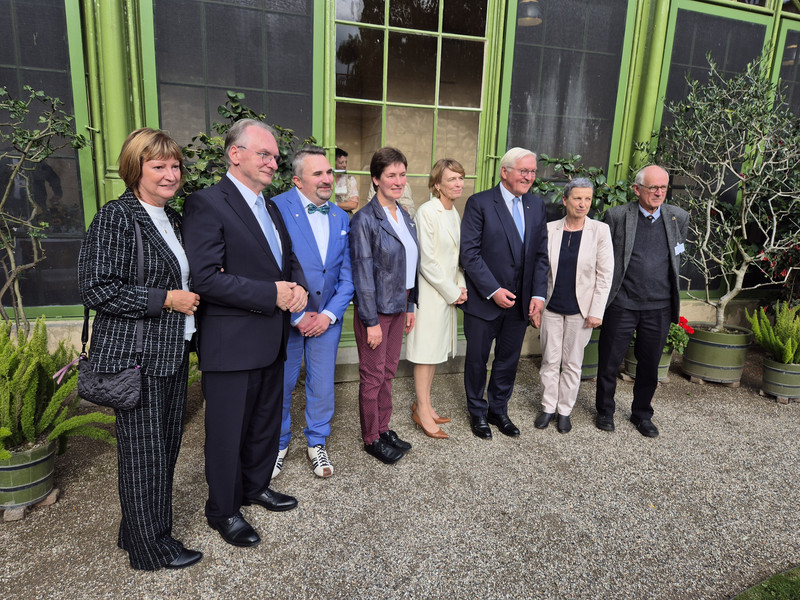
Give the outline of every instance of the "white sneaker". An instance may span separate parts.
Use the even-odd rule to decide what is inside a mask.
[[[334,471],[333,466],[330,461],[324,444],[320,444],[308,448],[307,452],[310,460],[311,460],[314,473],[319,477],[328,477],[332,475]]]
[[[288,452],[288,445],[287,448],[281,449],[279,450],[272,474],[273,479],[279,475],[282,472],[284,460]]]

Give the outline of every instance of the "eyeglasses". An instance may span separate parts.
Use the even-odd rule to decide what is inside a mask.
[[[264,164],[268,164],[273,159],[278,167],[281,163],[281,159],[279,156],[266,152],[258,152],[250,150],[260,158]],[[250,149],[241,145],[237,145],[237,147],[246,150]]]
[[[669,186],[665,185],[652,185],[648,186],[639,186],[647,190],[652,193],[659,191],[665,194]]]
[[[522,177],[526,177],[531,176],[535,177],[537,173],[537,169],[521,169],[514,167],[506,167],[507,169],[516,170],[517,170]]]

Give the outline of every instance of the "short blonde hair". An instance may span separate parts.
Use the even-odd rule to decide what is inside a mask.
[[[181,170],[181,186],[184,182],[185,176],[183,154],[180,146],[168,135],[161,131],[148,128],[141,128],[132,132],[127,138],[123,144],[119,159],[119,174],[129,189],[136,190],[142,175],[142,163],[152,160],[176,159],[180,164]]]
[[[435,186],[441,183],[443,175],[445,169],[448,169],[465,177],[465,170],[459,162],[453,159],[445,158],[437,161],[433,166],[429,176],[428,185],[430,192],[434,197],[439,198],[440,194]]]

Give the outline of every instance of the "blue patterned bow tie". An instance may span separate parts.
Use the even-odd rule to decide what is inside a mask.
[[[330,206],[326,203],[319,207],[318,207],[313,204],[307,204],[307,210],[308,214],[314,214],[315,212],[319,212],[324,215],[329,214]]]

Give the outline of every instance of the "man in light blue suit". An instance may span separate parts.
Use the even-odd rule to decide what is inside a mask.
[[[308,303],[303,312],[292,315],[284,373],[282,423],[278,457],[273,472],[273,478],[281,472],[291,436],[291,398],[304,357],[306,367],[306,427],[304,431],[308,445],[307,452],[315,474],[320,477],[330,477],[334,470],[326,449],[326,443],[334,410],[334,374],[337,351],[342,329],[341,320],[354,293],[349,250],[349,216],[331,201],[335,174],[322,148],[312,146],[300,149],[293,160],[293,180],[295,187],[273,199],[280,211],[292,241],[292,246],[305,274],[309,290]]]

